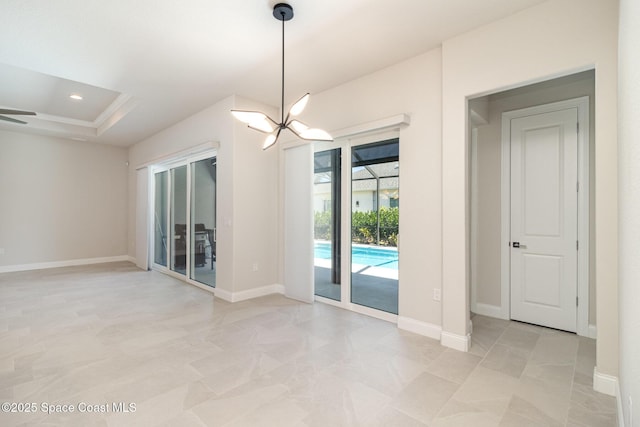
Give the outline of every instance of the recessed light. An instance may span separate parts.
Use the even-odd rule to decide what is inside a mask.
[[[74,100],[81,100],[84,98],[81,95],[77,94],[73,93],[75,94],[72,94],[68,97]]]

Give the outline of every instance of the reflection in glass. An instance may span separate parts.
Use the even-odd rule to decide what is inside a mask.
[[[155,174],[154,233],[154,263],[167,267],[167,182],[168,172],[164,171]]]
[[[399,227],[399,146],[398,139],[353,147],[352,152],[351,262],[351,302],[391,313],[398,314],[398,264],[399,260],[397,247]]]
[[[171,247],[172,261],[170,265],[171,270],[175,271],[181,274],[186,274],[186,259],[187,237],[186,233],[187,221],[187,165],[175,168],[170,170],[171,182],[171,198],[170,215]]]
[[[315,153],[314,158],[314,250],[315,294],[327,298],[340,301],[341,295],[340,276],[341,272],[340,263],[340,190],[341,186],[340,175],[340,167],[341,149],[336,149]]]
[[[191,198],[190,265],[190,275],[192,279],[204,284],[214,287],[216,276],[215,264],[216,258],[215,226],[216,222],[216,157],[193,162],[191,166]]]

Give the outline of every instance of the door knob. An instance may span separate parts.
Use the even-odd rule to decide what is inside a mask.
[[[522,244],[519,242],[512,242],[512,247],[516,248],[520,248],[525,249],[526,247],[526,245]]]

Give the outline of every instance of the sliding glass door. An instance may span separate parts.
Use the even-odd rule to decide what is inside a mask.
[[[171,233],[171,258],[170,269],[182,275],[186,274],[187,238],[186,234],[187,226],[187,166],[181,166],[170,170],[171,184],[170,225],[169,229]]]
[[[341,148],[314,153],[314,261],[315,283],[315,295],[338,301],[341,300],[341,217]]]
[[[155,188],[154,197],[154,246],[153,251],[155,264],[165,267],[167,267],[167,247],[168,241],[167,236],[168,216],[168,190],[167,186],[168,176],[168,171],[163,171],[155,174],[154,179]]]
[[[154,229],[152,246],[153,250],[154,267],[160,270],[168,270],[191,281],[209,286],[215,287],[216,263],[216,157],[183,160],[164,166],[156,166],[154,176]]]
[[[206,285],[215,286],[216,234],[216,158],[209,158],[191,163],[191,197],[190,246],[191,252],[190,278]]]
[[[394,314],[398,314],[398,270],[399,260],[397,246],[399,227],[399,145],[397,139],[352,147],[351,172],[351,301],[357,304]]]
[[[398,273],[399,260],[398,249],[399,221],[399,139],[389,135],[388,139],[377,140],[370,137],[357,141],[334,142],[328,149],[316,151],[314,155],[314,253],[315,295],[326,302],[369,313],[373,310],[386,319],[388,314],[397,315],[399,286]]]

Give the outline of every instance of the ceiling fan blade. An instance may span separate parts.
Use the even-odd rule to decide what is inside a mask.
[[[19,120],[4,116],[0,115],[0,120],[16,123],[23,124],[27,124],[27,122]]]
[[[18,110],[8,109],[0,109],[0,114],[20,115],[36,115],[36,112]]]

